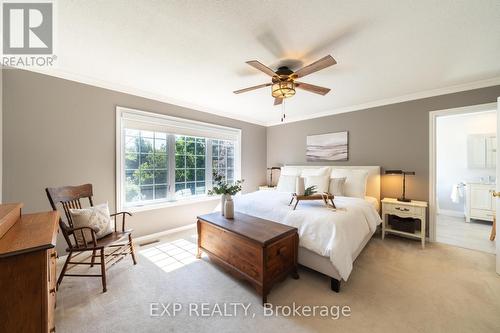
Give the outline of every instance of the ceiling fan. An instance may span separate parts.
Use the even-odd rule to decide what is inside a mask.
[[[271,76],[271,82],[234,91],[235,94],[238,94],[265,87],[272,86],[271,92],[273,97],[275,98],[274,105],[282,104],[283,99],[291,97],[295,94],[295,88],[297,88],[321,95],[326,95],[331,89],[297,81],[296,80],[305,76],[313,73],[333,65],[337,63],[331,55],[328,55],[294,72],[289,67],[285,66],[279,67],[276,72],[256,60],[247,61],[246,63],[268,75]]]

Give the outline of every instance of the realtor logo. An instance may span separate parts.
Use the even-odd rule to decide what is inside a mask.
[[[45,2],[31,3],[16,3],[8,2],[3,4],[3,55],[13,54],[20,55],[18,54],[29,55],[36,54],[41,55],[52,54],[53,50],[53,4]]]

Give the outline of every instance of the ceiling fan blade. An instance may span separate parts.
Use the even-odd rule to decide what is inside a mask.
[[[263,84],[246,88],[234,91],[233,92],[233,93],[238,94],[254,90],[269,86],[273,85],[270,83],[265,83],[267,84]]]
[[[273,70],[256,60],[251,60],[253,61],[247,61],[246,63],[251,66],[259,70],[272,77],[273,76],[277,75],[276,74]]]
[[[274,105],[278,105],[282,104],[283,100],[284,99],[279,98],[275,98],[274,101]]]
[[[310,92],[322,95],[326,95],[331,89],[323,87],[305,83],[299,82],[296,81],[295,84],[296,87]]]
[[[328,55],[296,71],[295,74],[298,78],[303,77],[310,74],[336,64],[337,63],[334,58],[330,55]]]

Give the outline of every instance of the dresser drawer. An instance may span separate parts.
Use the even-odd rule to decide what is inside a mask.
[[[389,214],[409,214],[414,215],[419,213],[419,209],[416,207],[408,206],[404,205],[390,204],[384,204],[384,208],[386,213]]]

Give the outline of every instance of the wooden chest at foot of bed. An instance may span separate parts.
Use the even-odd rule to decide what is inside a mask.
[[[267,302],[267,296],[272,286],[277,282],[285,279],[288,274],[292,274],[294,278],[298,278],[297,269],[298,239],[297,229],[288,226],[236,212],[233,219],[227,219],[218,212],[199,216],[197,224],[198,232],[198,259],[201,255],[201,251],[205,251],[211,260],[219,264],[236,277],[244,279],[251,283],[262,297],[263,304]]]

